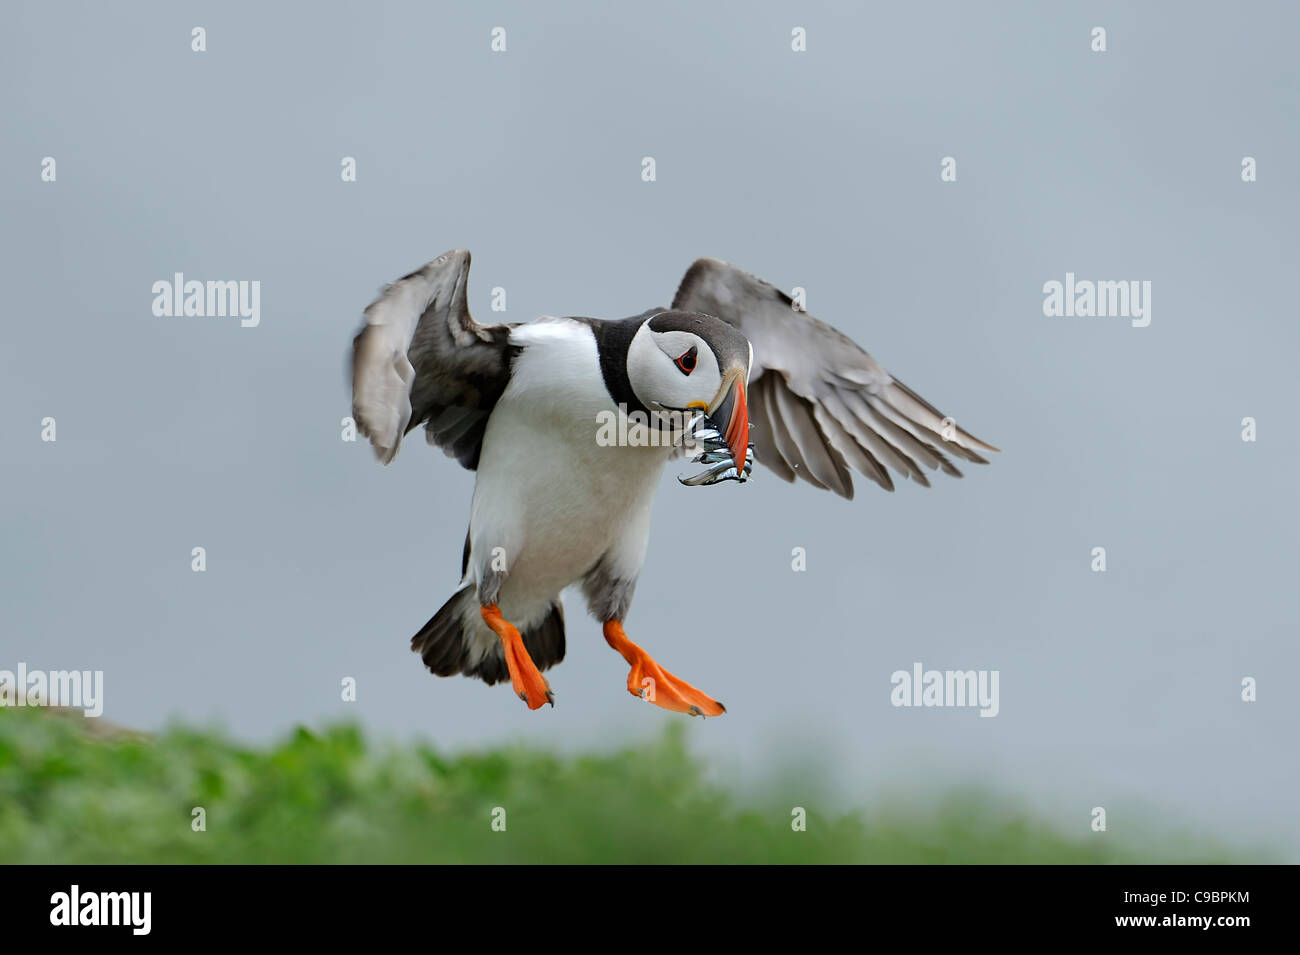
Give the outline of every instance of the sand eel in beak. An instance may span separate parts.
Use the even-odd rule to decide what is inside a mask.
[[[470,252],[456,249],[388,286],[365,311],[365,324],[353,343],[353,416],[384,464],[393,460],[404,434],[423,425],[429,442],[477,473],[458,589],[410,641],[435,675],[463,674],[493,684],[507,679],[531,710],[555,699],[543,672],[561,662],[565,653],[565,625],[559,594],[578,583],[609,644],[628,662],[628,691],[663,708],[710,717],[726,711],[720,702],[666,670],[625,634],[624,626],[648,541],[653,496],[666,463],[687,453],[706,470],[681,480],[692,487],[748,478],[756,458],[788,482],[798,477],[851,498],[850,468],[893,490],[887,467],[928,486],[922,465],[960,477],[947,455],[985,464],[979,452],[997,450],[968,434],[892,376],[845,335],[794,308],[784,293],[718,260],[700,259],[689,269],[673,303],[621,321],[548,317],[529,324],[479,325],[470,315],[466,300]]]

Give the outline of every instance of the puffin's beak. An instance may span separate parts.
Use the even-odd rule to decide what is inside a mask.
[[[747,457],[749,440],[749,423],[745,387],[745,374],[738,371],[730,374],[731,382],[729,386],[724,385],[723,397],[710,416],[716,423],[732,454],[738,473],[743,473]]]

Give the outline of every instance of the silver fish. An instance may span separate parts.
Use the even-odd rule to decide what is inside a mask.
[[[743,483],[748,480],[752,473],[754,457],[754,448],[752,444],[748,445],[743,468],[738,468],[731,451],[716,424],[705,415],[701,415],[688,435],[690,442],[702,445],[702,450],[689,460],[693,463],[701,463],[709,466],[705,470],[689,477],[678,476],[680,484],[693,487],[709,486],[727,481]]]

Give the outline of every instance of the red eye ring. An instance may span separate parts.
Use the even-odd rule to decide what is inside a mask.
[[[674,360],[678,368],[686,375],[690,375],[696,367],[698,350],[696,346],[693,346]]]

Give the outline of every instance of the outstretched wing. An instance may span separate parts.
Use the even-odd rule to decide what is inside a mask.
[[[472,471],[477,467],[486,420],[509,380],[511,361],[516,350],[509,342],[511,325],[479,325],[470,315],[466,301],[470,251],[454,249],[390,285],[365,310],[365,324],[353,343],[353,416],[359,431],[370,439],[378,457],[386,464],[394,458],[403,434],[425,423],[427,438]]]
[[[961,474],[945,453],[976,463],[988,463],[977,451],[999,450],[974,437],[893,376],[860,347],[836,329],[794,308],[789,296],[770,285],[720,260],[702,257],[689,268],[674,299],[672,308],[709,313],[737,327],[751,342],[754,354],[748,395],[756,458],[790,483],[798,476],[849,499],[854,495],[850,466],[892,492],[894,484],[886,467],[929,487],[922,465],[960,478]]]

